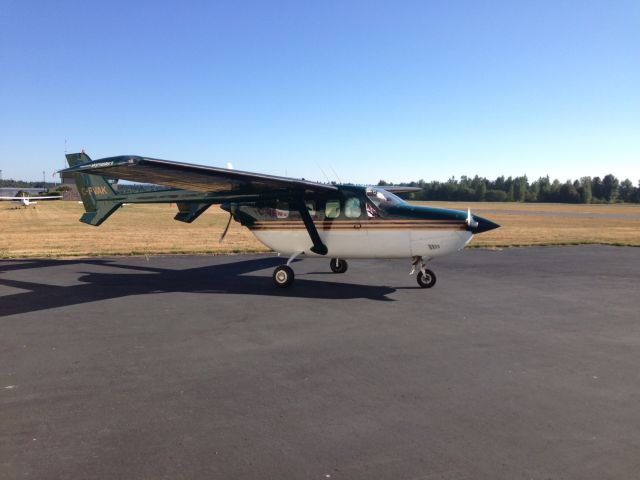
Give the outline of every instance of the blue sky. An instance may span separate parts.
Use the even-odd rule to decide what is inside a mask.
[[[70,153],[84,148],[93,159],[127,153],[224,167],[230,161],[237,169],[324,180],[323,169],[329,178],[368,184],[379,181],[444,180],[452,176],[547,175],[561,180],[612,173],[621,178],[640,179],[640,3],[636,1],[368,1],[276,2],[56,1],[0,0],[0,167],[3,177],[37,180],[64,166],[65,138]]]

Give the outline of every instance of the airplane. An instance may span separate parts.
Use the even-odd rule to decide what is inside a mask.
[[[85,210],[80,221],[97,227],[124,203],[176,203],[178,210],[174,220],[191,223],[213,204],[218,204],[231,215],[219,241],[224,239],[232,219],[249,229],[264,245],[289,258],[286,263],[275,268],[272,279],[277,287],[289,287],[294,281],[293,261],[300,256],[330,258],[330,269],[335,273],[346,273],[348,266],[347,259],[411,258],[411,275],[417,271],[417,282],[421,288],[432,288],[436,282],[435,273],[426,267],[429,261],[463,249],[471,240],[473,236],[500,227],[495,223],[466,211],[411,205],[395,194],[420,190],[416,188],[323,184],[305,180],[131,155],[109,157],[93,161],[84,152],[65,155],[69,166],[60,173],[73,173]],[[164,186],[164,190],[126,194],[117,193],[106,179],[121,179]]]
[[[21,196],[7,197],[0,197],[0,201],[11,201],[20,203],[20,205],[24,207],[33,206],[37,205],[38,202],[33,200],[23,192]],[[64,198],[61,196],[40,196],[34,197],[38,200],[58,200]]]

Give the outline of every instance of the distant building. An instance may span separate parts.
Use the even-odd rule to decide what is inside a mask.
[[[79,201],[80,197],[73,174],[67,173],[61,173],[61,187],[69,187],[63,189],[62,193],[63,197],[63,200],[68,200]]]

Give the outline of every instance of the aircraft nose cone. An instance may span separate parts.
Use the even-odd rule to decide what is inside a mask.
[[[500,227],[501,226],[489,220],[485,219],[481,217],[473,216],[477,223],[477,227],[473,228],[472,233],[475,234],[486,232]]]

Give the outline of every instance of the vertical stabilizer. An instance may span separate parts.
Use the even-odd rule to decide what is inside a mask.
[[[77,188],[83,203],[86,212],[79,221],[96,226],[100,225],[107,218],[123,203],[114,199],[116,193],[110,183],[103,176],[81,173],[74,173]],[[90,157],[83,152],[79,153],[66,154],[67,161],[70,167],[90,162]]]

